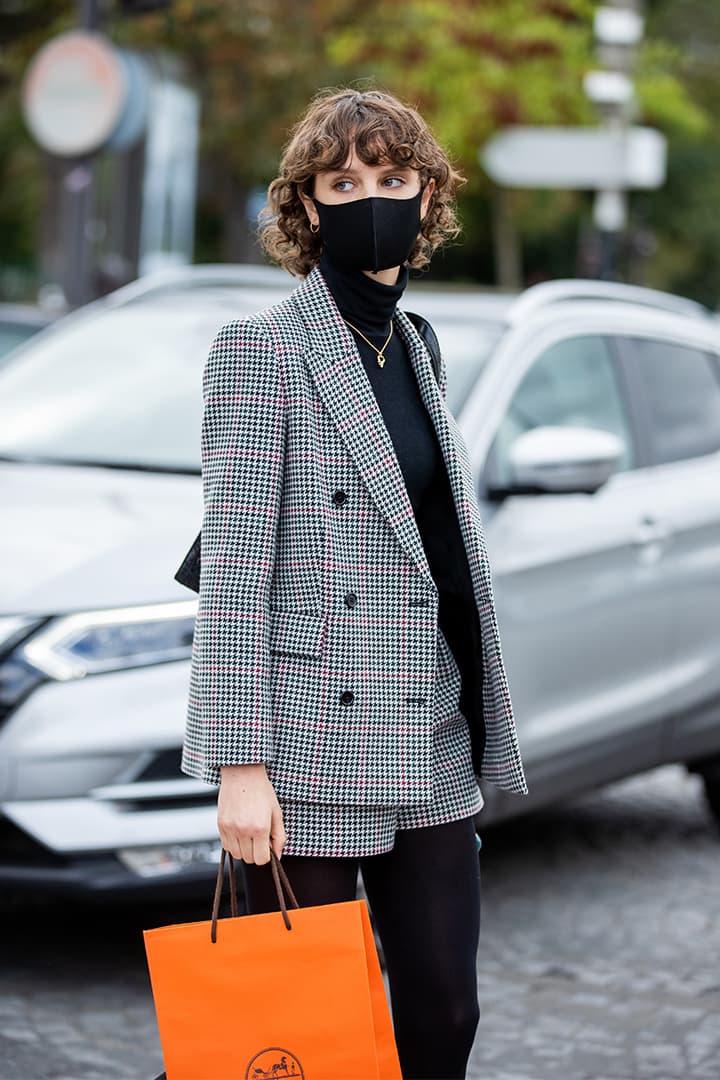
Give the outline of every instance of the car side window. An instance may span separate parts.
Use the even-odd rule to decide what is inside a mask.
[[[631,338],[624,341],[628,351],[628,361],[635,368],[636,380],[644,402],[654,463],[665,463],[705,455],[720,450],[720,379],[715,365],[710,355],[698,349],[656,339]]]
[[[621,437],[626,447],[618,466],[620,470],[631,469],[634,463],[634,450],[629,423],[616,378],[614,361],[609,341],[605,337],[588,335],[568,338],[551,346],[537,358],[517,386],[496,434],[490,455],[493,482],[506,483],[509,479],[508,452],[515,439],[524,432],[540,426],[582,426],[608,431]]]

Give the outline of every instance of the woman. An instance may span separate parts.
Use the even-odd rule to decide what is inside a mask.
[[[260,241],[271,257],[304,280],[286,301],[220,327],[204,371],[202,569],[182,770],[219,786],[218,825],[223,846],[242,862],[249,913],[278,909],[269,863],[271,845],[284,864],[301,906],[355,899],[359,868],[385,955],[402,1074],[408,1078],[463,1078],[478,1022],[476,959],[480,913],[480,880],[474,817],[482,806],[478,776],[516,793],[526,791],[498,635],[487,556],[465,443],[445,403],[445,366],[436,379],[430,354],[410,318],[398,307],[411,267],[424,267],[439,244],[458,232],[452,199],[461,180],[418,113],[384,92],[346,90],[320,93],[293,131],[269,194]]]

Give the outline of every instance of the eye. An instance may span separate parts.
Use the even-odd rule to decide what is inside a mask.
[[[396,176],[392,176],[390,177],[386,177],[383,181],[383,185],[389,187],[398,187],[403,186],[406,182],[404,178]]]
[[[342,179],[337,181],[333,185],[333,189],[341,191],[347,191],[351,189],[352,185],[352,181],[348,179]],[[344,187],[341,185],[348,185],[348,187]]]

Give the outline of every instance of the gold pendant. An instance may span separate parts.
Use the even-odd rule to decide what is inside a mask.
[[[385,358],[383,354],[381,353],[379,354],[378,355],[378,364],[381,368],[383,367],[385,362]]]

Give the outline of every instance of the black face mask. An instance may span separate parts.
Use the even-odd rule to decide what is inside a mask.
[[[416,196],[406,199],[387,197],[368,197],[343,203],[329,204],[313,199],[319,216],[320,236],[327,253],[336,264],[347,269],[377,271],[402,265],[410,254],[420,231],[421,221],[420,213],[422,190]]]

